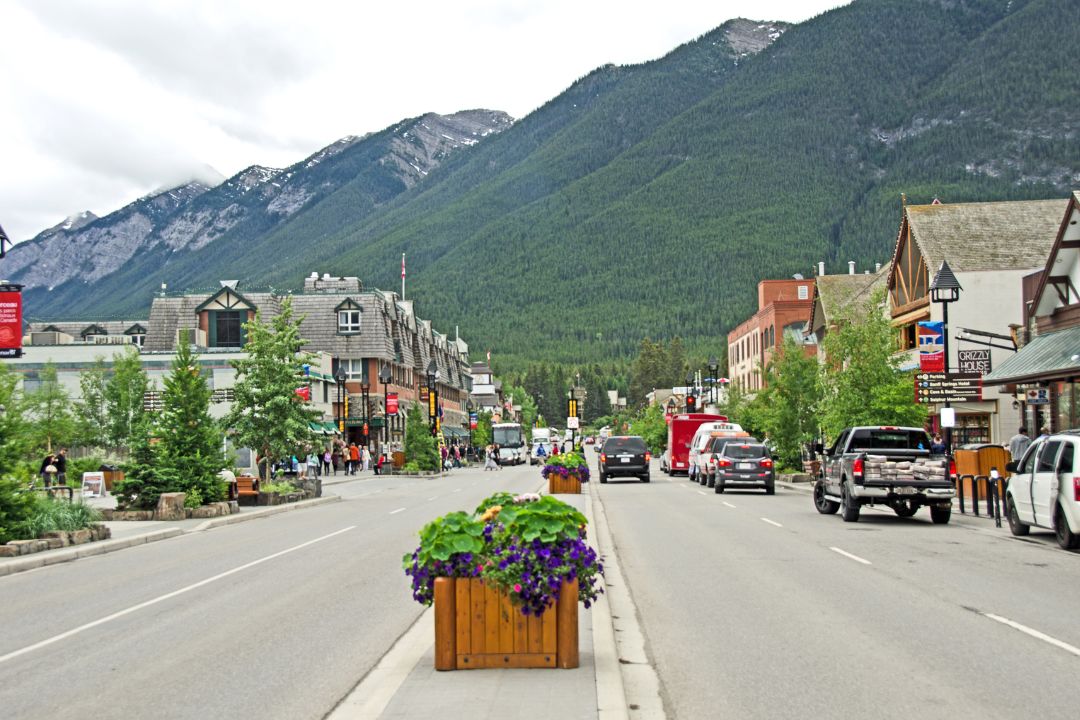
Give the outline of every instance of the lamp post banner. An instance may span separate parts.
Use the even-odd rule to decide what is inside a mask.
[[[22,319],[22,305],[21,286],[6,286],[0,292],[0,357],[16,358],[22,356],[22,340],[23,336]]]
[[[386,414],[390,416],[396,416],[398,413],[398,408],[399,406],[397,393],[387,393],[386,398]]]
[[[920,321],[917,325],[917,336],[920,366],[920,372],[945,372],[944,332],[943,322],[935,321]]]

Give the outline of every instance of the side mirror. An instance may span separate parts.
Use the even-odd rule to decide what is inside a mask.
[[[1010,461],[1006,466],[1006,470],[1011,473],[1018,473],[1018,461]]]
[[[815,454],[824,454],[824,447],[822,443],[818,442],[819,443],[814,443],[813,447]]]

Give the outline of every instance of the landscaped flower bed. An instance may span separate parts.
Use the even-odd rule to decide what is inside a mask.
[[[585,518],[578,510],[551,496],[497,494],[486,499],[473,513],[455,512],[428,523],[420,533],[421,546],[403,558],[405,573],[412,578],[413,599],[426,605],[435,603],[436,669],[443,670],[488,667],[577,667],[577,601],[589,608],[603,589],[596,587],[597,576],[604,572],[595,552],[586,542]]]
[[[589,470],[587,462],[583,456],[573,451],[551,457],[548,463],[541,471],[541,475],[548,480],[548,494],[581,494],[581,484],[589,481]]]

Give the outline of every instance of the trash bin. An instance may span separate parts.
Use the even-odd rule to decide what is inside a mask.
[[[954,453],[958,477],[972,476],[989,478],[993,469],[998,470],[1001,497],[1004,497],[1004,489],[1005,479],[1011,474],[1006,471],[1006,466],[1011,459],[1011,455],[1008,450],[998,445],[982,444],[967,444],[958,449]],[[970,477],[962,480],[964,496],[970,498],[977,497],[973,494],[972,481]],[[982,483],[979,488],[978,499],[984,499],[986,492],[986,484]]]
[[[108,492],[113,490],[114,483],[119,482],[124,480],[124,472],[115,465],[104,464],[99,467],[99,471],[104,474],[105,490]]]

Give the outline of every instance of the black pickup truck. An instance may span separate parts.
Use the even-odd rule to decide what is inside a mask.
[[[862,505],[885,504],[902,517],[910,517],[922,506],[929,506],[932,521],[937,524],[949,523],[955,490],[953,465],[947,456],[930,454],[931,439],[923,429],[906,427],[863,426],[848,428],[841,432],[833,446],[825,450],[820,443],[814,449],[823,456],[820,475],[815,484],[813,496],[816,509],[823,514],[833,514],[841,509],[844,522],[858,522]]]

